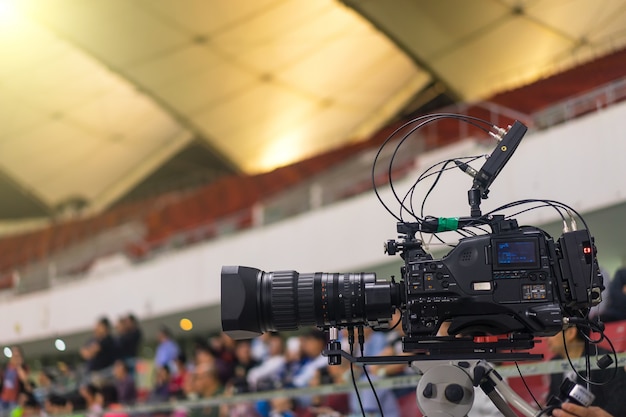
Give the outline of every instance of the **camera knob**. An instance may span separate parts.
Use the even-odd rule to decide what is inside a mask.
[[[462,386],[458,384],[449,384],[445,389],[444,393],[447,400],[451,402],[456,404],[460,403],[464,395],[464,391]]]
[[[396,254],[397,252],[397,242],[394,240],[388,240],[384,245],[384,252],[389,255],[391,256]]]
[[[424,389],[423,392],[423,396],[426,398],[433,398],[435,395],[435,385],[432,383],[428,383]]]

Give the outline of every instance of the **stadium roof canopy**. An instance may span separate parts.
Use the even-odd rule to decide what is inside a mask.
[[[66,205],[101,209],[155,182],[195,175],[205,179],[236,172],[253,173],[269,170],[367,136],[406,109],[415,109],[442,94],[452,100],[476,100],[625,46],[626,40],[626,3],[620,0],[589,1],[585,0],[442,0],[438,1],[318,0],[0,0],[0,220],[48,216]]]

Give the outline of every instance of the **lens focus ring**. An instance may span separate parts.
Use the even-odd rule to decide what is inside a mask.
[[[344,279],[344,285],[342,297],[343,297],[345,318],[346,322],[350,322],[353,318],[352,305],[351,305],[354,299],[352,288],[353,284],[348,274]]]
[[[293,271],[278,271],[273,273],[273,277],[271,283],[271,306],[272,321],[276,330],[297,330],[297,319],[294,314],[297,307],[296,279],[297,274]]]
[[[316,325],[314,295],[315,297],[314,286],[314,274],[300,274],[297,285],[298,305],[299,326],[309,326]]]

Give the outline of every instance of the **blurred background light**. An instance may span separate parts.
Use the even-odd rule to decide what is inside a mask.
[[[57,338],[54,343],[55,347],[57,350],[62,352],[66,350],[66,345],[64,341],[62,340],[63,339]]]
[[[182,318],[179,323],[180,327],[183,331],[188,331],[192,330],[193,326],[193,324],[191,320],[187,318]]]

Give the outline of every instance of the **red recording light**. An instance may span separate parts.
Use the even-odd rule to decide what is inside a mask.
[[[591,247],[583,247],[583,253],[587,255],[592,253],[592,251]]]

